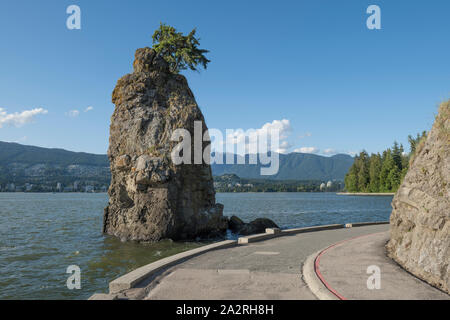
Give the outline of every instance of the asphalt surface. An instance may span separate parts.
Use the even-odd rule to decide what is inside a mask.
[[[285,236],[240,246],[212,251],[190,259],[169,269],[161,275],[151,281],[151,283],[146,289],[145,299],[185,299],[189,300],[204,299],[230,299],[234,300],[247,299],[316,299],[302,278],[302,265],[308,256],[319,250],[346,239],[389,230],[389,225],[376,225],[359,227],[321,231]]]
[[[328,285],[333,290],[342,298],[347,299],[390,300],[431,300],[450,299],[449,295],[431,286],[408,273],[386,255],[385,245],[389,238],[389,232],[382,232],[349,240],[329,248],[321,254],[318,266],[319,271],[323,279]]]

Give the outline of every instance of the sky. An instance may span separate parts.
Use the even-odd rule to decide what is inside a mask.
[[[279,1],[142,1],[88,1],[69,0],[41,1],[4,0],[0,5],[0,140],[25,144],[102,154],[107,152],[110,118],[115,107],[111,102],[111,94],[118,79],[131,71],[135,49],[152,45],[151,36],[162,21],[186,33],[195,27],[203,48],[210,50],[208,69],[200,72],[183,71],[209,126],[220,130],[233,129],[261,129],[274,126],[282,130],[284,152],[298,151],[329,155],[336,153],[380,152],[392,145],[395,140],[407,146],[407,136],[431,128],[439,103],[450,98],[450,36],[450,1],[311,0]],[[75,4],[81,8],[81,30],[68,30],[66,8]],[[370,15],[366,11],[369,5],[378,5],[381,11],[381,29],[368,30],[366,22]]]

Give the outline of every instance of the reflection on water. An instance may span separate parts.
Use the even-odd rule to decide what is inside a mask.
[[[115,278],[140,266],[177,253],[204,245],[198,242],[178,243],[169,240],[151,244],[141,244],[133,242],[122,243],[116,238],[102,235],[102,214],[107,202],[107,194],[44,194],[0,193],[0,299],[86,299],[95,292],[107,292],[109,282]],[[263,194],[247,193],[217,194],[217,201],[225,205],[225,215],[236,215],[247,221],[260,217],[268,217],[284,228],[334,223],[387,220],[389,218],[391,197],[348,197],[319,193],[267,193]],[[81,290],[69,290],[66,286],[66,281],[69,275],[65,271],[69,265],[78,265],[81,270]]]

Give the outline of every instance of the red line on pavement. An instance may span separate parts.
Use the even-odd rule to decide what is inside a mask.
[[[324,278],[320,271],[320,259],[323,254],[328,250],[332,248],[342,244],[346,242],[360,238],[369,236],[381,233],[384,233],[382,232],[378,232],[376,233],[368,234],[355,237],[340,241],[326,248],[319,253],[316,257],[314,263],[314,271],[321,281],[329,291],[335,295],[338,299],[343,300],[349,300],[340,294],[334,289],[331,286]]]

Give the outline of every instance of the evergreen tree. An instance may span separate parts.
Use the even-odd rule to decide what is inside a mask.
[[[346,174],[345,181],[345,187],[348,192],[358,192],[358,173],[357,158],[359,157],[355,157],[355,161],[354,162],[350,168],[348,173]]]
[[[414,153],[421,142],[426,136],[426,131],[421,134],[418,134],[416,138],[408,137],[409,142],[412,150],[410,154],[405,154],[404,146],[395,142],[392,147],[385,150],[381,155],[378,153],[369,155],[364,151],[359,154],[355,159],[345,178],[345,187],[348,192],[396,192],[403,180],[409,167],[410,157],[414,156]]]
[[[359,161],[358,167],[359,165],[358,176],[358,188],[357,188],[359,192],[367,192],[367,191],[369,184],[369,162],[368,155],[366,151],[362,151],[359,156]]]
[[[405,153],[403,145],[400,145],[400,149],[402,154],[402,163],[401,165],[402,169],[402,173],[405,169],[407,170],[409,166],[409,163],[410,155]]]
[[[402,169],[402,151],[403,147],[400,148],[397,142],[395,141],[392,148],[392,157],[395,165],[400,172]]]
[[[159,28],[154,33],[152,37],[153,41],[153,49],[169,63],[170,71],[174,73],[179,73],[181,70],[190,69],[198,72],[197,65],[201,64],[205,70],[209,61],[204,54],[210,52],[207,50],[198,48],[200,39],[195,37],[196,29],[194,29],[185,37],[181,32],[177,32],[175,28],[161,23]]]
[[[392,153],[390,149],[387,149],[387,150],[383,152],[383,157],[382,166],[380,172],[380,191],[383,192],[388,192],[392,191],[391,179],[389,177],[390,172],[396,167],[394,160],[392,156]]]
[[[387,178],[388,181],[388,185],[391,187],[387,190],[391,192],[396,192],[400,185],[401,172],[400,171],[396,165],[394,165],[390,171]]]
[[[376,153],[378,154],[372,154],[370,158],[369,171],[369,192],[380,192],[380,180],[381,162],[381,158],[380,154]]]

